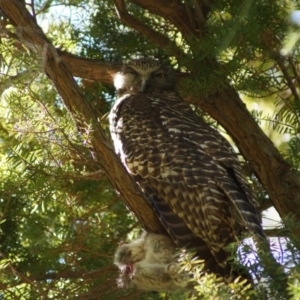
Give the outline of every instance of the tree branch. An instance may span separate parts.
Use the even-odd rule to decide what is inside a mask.
[[[296,80],[296,81],[295,85],[299,87],[300,87],[300,81],[299,72],[296,68],[295,63],[293,61],[291,56],[288,56],[288,60],[290,65],[293,72],[294,77]]]
[[[37,54],[41,56],[44,62],[43,66],[45,72],[52,81],[54,85],[73,117],[74,121],[81,132],[91,136],[90,148],[91,156],[95,161],[105,172],[112,185],[118,190],[125,200],[126,204],[132,209],[145,229],[152,232],[164,232],[162,226],[151,208],[145,200],[136,184],[129,176],[118,158],[115,154],[110,143],[98,122],[89,104],[84,97],[75,81],[65,65],[59,53],[52,45],[44,34],[42,30],[36,23],[23,4],[17,0],[0,0],[0,7],[16,27],[20,39]],[[108,72],[104,72],[106,76]]]
[[[205,99],[196,97],[187,97],[186,100],[202,109],[219,122],[226,130],[234,140],[237,146],[245,158],[251,165],[255,173],[267,191],[271,198],[273,204],[283,219],[293,212],[296,220],[300,221],[300,181],[298,176],[290,167],[267,136],[263,132],[252,117],[237,93],[233,89],[229,89],[218,94],[213,95]],[[97,77],[89,77],[92,79],[111,84],[113,80],[109,80],[105,74],[101,79],[100,72],[95,71],[98,67],[93,60],[84,59],[74,56],[74,60],[65,59],[65,54],[63,54],[62,59],[67,62],[70,69],[75,71],[77,76],[87,77],[83,68],[81,71],[81,59],[83,66],[90,67],[90,75],[97,74]],[[261,206],[265,209],[271,206],[270,202],[264,202]],[[112,73],[109,68],[114,71],[115,67],[106,65],[105,69]],[[188,74],[181,74],[182,77],[186,78]],[[104,66],[99,66],[101,71]]]
[[[193,26],[196,22],[191,22],[189,16],[186,12],[185,6],[177,1],[171,0],[172,1],[166,0],[154,0],[150,1],[146,0],[131,0],[130,2],[134,3],[139,6],[143,8],[148,10],[152,13],[162,17],[167,20],[176,27],[177,27],[180,32],[186,37],[193,35],[195,36],[199,36],[199,28]]]
[[[264,230],[265,234],[269,237],[288,237],[289,233],[289,230],[285,228],[274,228],[272,229],[266,229]]]
[[[65,65],[67,65],[69,70],[73,76],[84,78],[101,82],[102,84],[106,84],[113,85],[113,77],[115,73],[119,71],[123,64],[110,63],[104,62],[100,62],[99,60],[80,57],[67,52],[56,49],[59,56]]]
[[[15,0],[8,1],[0,0],[0,6],[4,11],[20,29],[22,36],[26,43],[32,44],[36,52],[41,54],[43,48],[46,55],[45,64],[45,69],[48,75],[52,79],[70,111],[75,115],[76,111],[80,112],[92,127],[94,154],[105,171],[116,189],[120,190],[123,197],[129,201],[128,205],[135,207],[136,203],[141,203],[139,208],[132,208],[138,216],[145,216],[149,210],[153,214],[150,208],[144,205],[144,201],[134,183],[129,180],[126,173],[115,156],[111,147],[101,128],[94,118],[90,109],[74,81],[63,64],[66,63],[75,76],[93,79],[108,84],[112,83],[111,75],[118,70],[119,66],[80,58],[54,49],[38,27],[32,20],[25,7]],[[254,171],[270,196],[272,202],[282,218],[292,217],[296,221],[300,221],[300,180],[298,176],[284,160],[275,147],[254,120],[244,105],[236,91],[229,87],[225,90],[205,98],[197,97],[186,99],[192,103],[198,106],[219,122],[232,137],[243,155],[250,163]],[[158,2],[153,0],[150,5],[163,6],[157,9],[165,10],[167,1]],[[151,231],[159,231],[152,216]],[[145,1],[135,0],[135,4],[141,2],[145,5]],[[293,233],[298,236],[297,225]],[[145,218],[140,222],[145,225]]]
[[[299,104],[300,102],[300,100],[297,89],[296,90],[295,84],[289,74],[288,70],[285,65],[283,60],[282,56],[278,54],[274,54],[274,59],[278,65],[280,69],[283,74],[288,86],[292,93],[295,99]]]
[[[269,195],[273,204],[283,220],[291,217],[298,222],[300,221],[300,178],[291,168],[289,164],[285,161],[271,141],[264,133],[252,117],[237,93],[233,88],[228,89],[205,98],[190,98],[189,101],[195,105],[199,106],[202,110],[206,112],[219,122],[231,136],[244,157],[251,165],[255,173],[265,188]],[[294,234],[300,235],[296,225]]]
[[[139,20],[130,15],[127,11],[125,5],[124,0],[114,0],[115,6],[118,16],[123,23],[134,29],[160,47],[168,51],[178,59],[185,54],[177,47],[175,43],[170,41],[166,36],[156,31]]]

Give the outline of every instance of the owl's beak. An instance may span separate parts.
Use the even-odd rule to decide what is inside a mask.
[[[145,92],[147,86],[148,80],[148,78],[143,78],[141,79],[140,92],[144,93],[142,92]]]

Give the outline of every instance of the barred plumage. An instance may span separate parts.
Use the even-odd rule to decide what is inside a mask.
[[[265,239],[257,209],[257,203],[242,173],[239,162],[229,143],[214,129],[207,125],[179,95],[175,88],[175,82],[170,71],[156,60],[148,59],[139,59],[131,62],[120,72],[116,75],[115,84],[119,97],[112,109],[110,115],[110,129],[116,152],[119,154],[128,171],[139,184],[152,205],[159,218],[177,245],[181,247],[197,248],[199,257],[205,259],[207,269],[222,275],[228,275],[230,269],[226,262],[228,256],[225,247],[236,239],[245,227],[260,238]]]

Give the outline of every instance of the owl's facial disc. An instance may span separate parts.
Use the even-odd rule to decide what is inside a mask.
[[[115,75],[114,80],[114,84],[116,88],[118,96],[120,97],[126,94],[151,93],[160,93],[167,90],[174,90],[174,79],[169,69],[168,69],[163,66],[156,60],[144,59],[146,60],[140,59],[142,60],[135,60],[128,64],[123,66],[123,69]]]

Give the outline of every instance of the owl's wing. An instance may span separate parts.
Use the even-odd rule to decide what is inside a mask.
[[[199,119],[192,109],[175,94],[168,93],[164,96],[160,94],[151,96],[140,94],[133,95],[120,102],[115,114],[114,123],[116,137],[119,141],[119,152],[124,163],[130,173],[142,187],[152,204],[160,219],[165,227],[180,246],[195,246],[197,241],[204,252],[209,250],[221,266],[225,256],[223,249],[227,244],[233,241],[243,227],[247,227],[256,234],[264,236],[255,207],[255,200],[245,180],[241,174],[239,163],[228,142],[218,133]]]

